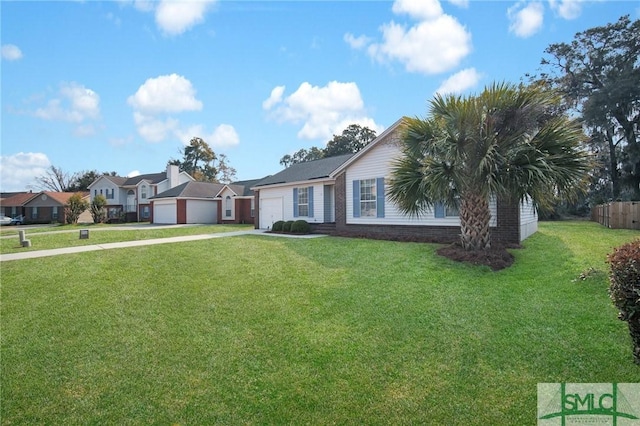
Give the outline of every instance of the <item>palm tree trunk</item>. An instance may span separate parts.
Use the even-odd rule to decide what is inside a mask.
[[[464,249],[471,250],[484,250],[490,248],[490,230],[489,226],[491,217],[488,200],[486,198],[473,193],[467,193],[462,195],[460,203],[459,215],[461,224],[461,242]]]

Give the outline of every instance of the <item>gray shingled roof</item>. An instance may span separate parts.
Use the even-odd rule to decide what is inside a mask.
[[[209,198],[213,199],[216,195],[224,186],[223,184],[206,182],[201,182],[189,181],[154,196],[150,199],[183,197],[187,198]]]
[[[256,187],[269,185],[290,183],[324,178],[328,177],[337,168],[355,154],[346,154],[307,162],[294,164],[278,173],[274,175],[266,177],[253,186]]]
[[[241,181],[233,182],[228,185],[238,196],[253,196],[255,192],[249,189],[259,182],[265,178],[257,179]]]
[[[158,183],[168,178],[166,172],[159,172],[161,173],[143,174],[133,177],[127,178],[125,182],[121,186],[126,186],[137,185],[140,181],[145,180],[149,181],[154,184]]]

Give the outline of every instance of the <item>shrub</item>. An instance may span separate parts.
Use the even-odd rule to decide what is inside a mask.
[[[640,364],[640,240],[638,240],[614,249],[614,252],[608,256],[608,261],[611,267],[609,294],[614,304],[619,311],[619,319],[627,322],[633,345],[633,355],[635,364]]]
[[[296,220],[291,226],[291,232],[293,233],[302,234],[306,234],[310,233],[311,229],[311,228],[308,222],[304,220]]]
[[[288,221],[284,222],[282,231],[285,232],[291,232],[291,227],[294,222],[295,221]]]
[[[284,221],[277,221],[273,223],[272,227],[272,231],[275,232],[281,232],[283,229]]]

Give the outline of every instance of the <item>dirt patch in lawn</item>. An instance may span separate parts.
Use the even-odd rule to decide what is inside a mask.
[[[451,244],[437,250],[437,253],[442,256],[458,262],[465,262],[477,265],[484,265],[488,266],[495,271],[507,268],[513,264],[514,258],[512,254],[507,251],[507,247],[501,246],[493,246],[487,250],[465,250],[460,244]]]

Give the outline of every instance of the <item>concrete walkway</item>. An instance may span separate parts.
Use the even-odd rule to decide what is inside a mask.
[[[275,237],[294,238],[300,238],[304,239],[321,237],[326,236],[321,234],[296,235],[278,234],[267,233],[265,230],[253,230],[239,231],[210,234],[193,235],[131,241],[69,247],[46,250],[37,250],[6,254],[0,254],[0,262],[53,256],[101,250],[104,250],[151,245],[173,243],[202,240],[247,235],[262,235]]]

